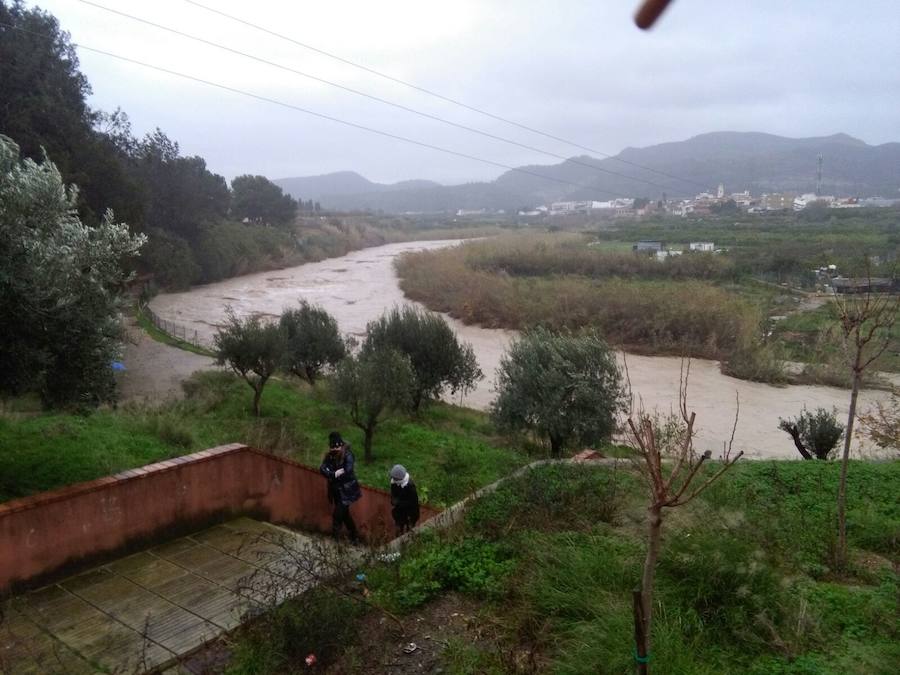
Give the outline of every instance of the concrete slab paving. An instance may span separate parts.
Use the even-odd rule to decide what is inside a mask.
[[[177,664],[178,658],[239,625],[245,614],[267,607],[281,575],[290,573],[292,564],[286,546],[294,550],[311,544],[312,538],[267,523],[241,518],[122,558],[9,600],[2,608],[0,619],[0,672],[23,673],[141,673],[161,667],[172,673],[183,672]]]

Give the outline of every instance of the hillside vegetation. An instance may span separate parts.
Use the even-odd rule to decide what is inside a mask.
[[[861,273],[866,254],[881,263],[871,268],[871,274],[889,274],[898,245],[897,224],[883,213],[881,220],[847,219],[845,231],[833,223],[789,227],[784,221],[748,223],[673,221],[619,224],[598,234],[552,233],[509,234],[448,249],[405,254],[395,264],[405,295],[464,321],[492,328],[522,329],[537,326],[599,329],[610,343],[634,353],[686,355],[721,360],[728,374],[751,380],[782,382],[790,379],[780,362],[795,359],[823,366],[793,378],[842,385],[840,337],[832,307],[815,297],[809,310],[802,305],[807,292],[816,289],[815,268],[836,262],[844,274]],[[691,241],[712,241],[725,249],[717,254],[688,252],[661,260],[631,252],[629,240],[656,239],[679,251]],[[900,337],[895,326],[893,344],[877,362],[873,370],[897,371]]]
[[[338,428],[362,458],[362,433],[352,425],[345,411],[334,404],[327,381],[314,388],[292,381],[271,381],[262,395],[262,418],[254,417],[248,405],[247,387],[235,376],[222,372],[198,373],[185,383],[186,399],[155,407],[127,405],[86,414],[35,412],[35,407],[21,401],[0,413],[0,501],[80,482],[225,443],[242,442],[317,467],[326,451],[329,432]],[[498,478],[526,460],[494,433],[483,413],[435,402],[414,418],[402,416],[385,420],[375,441],[375,461],[356,465],[358,474],[363,483],[385,489],[392,464],[402,462],[414,476],[426,501],[441,507],[462,498],[471,490]]]
[[[376,604],[400,616],[407,631],[405,636],[368,603],[358,602],[359,582],[334,591],[331,586],[316,596],[316,626],[307,614],[309,598],[291,601],[265,621],[239,633],[229,673],[289,673],[291,661],[312,652],[326,657],[326,672],[392,673],[396,646],[412,639],[437,654],[435,666],[447,673],[628,673],[634,669],[631,591],[639,582],[644,539],[645,501],[642,484],[627,463],[617,468],[555,465],[531,470],[474,503],[460,524],[447,532],[421,536],[393,562],[376,562],[364,568],[367,590]],[[850,475],[853,562],[849,572],[838,576],[831,567],[832,503],[839,468],[835,463],[762,462],[739,464],[710,491],[674,517],[663,547],[658,574],[658,617],[653,634],[652,672],[671,675],[754,674],[875,675],[893,673],[900,656],[897,607],[900,511],[890,495],[900,479],[900,464],[852,464]],[[452,616],[435,625],[430,618],[445,602],[462,614],[463,627],[451,634]],[[343,646],[335,654],[324,635],[341,633]]]
[[[707,358],[724,358],[736,349],[751,343],[759,330],[761,315],[756,306],[712,283],[710,279],[731,277],[730,265],[707,256],[687,256],[661,264],[629,254],[590,249],[582,237],[567,235],[508,237],[466,244],[455,248],[404,255],[396,265],[406,296],[424,303],[433,310],[447,312],[465,322],[487,326],[519,329],[535,325],[576,328],[595,325],[611,343],[634,351],[650,353],[686,354]]]
[[[815,191],[817,156],[826,156],[827,168],[822,185],[823,193],[844,196],[895,196],[900,176],[900,143],[889,143],[873,146],[844,134],[810,138],[789,138],[764,133],[723,131],[698,135],[689,139],[639,148],[627,148],[615,157],[600,159],[584,155],[554,164],[536,164],[519,167],[528,172],[507,171],[493,181],[441,186],[425,181],[408,181],[391,185],[379,185],[351,172],[277,180],[286,191],[318,199],[328,208],[379,209],[389,212],[423,211],[428,212],[487,208],[508,210],[566,200],[592,200],[605,193],[658,200],[664,190],[669,198],[687,197],[724,183],[728,192],[749,190],[754,194],[786,191],[801,194]],[[660,175],[655,170],[683,179],[660,184]]]

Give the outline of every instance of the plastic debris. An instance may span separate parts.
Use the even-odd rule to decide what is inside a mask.
[[[410,642],[403,648],[403,652],[407,654],[411,654],[417,650],[418,646],[414,642]]]
[[[365,582],[367,578],[365,573],[358,573],[356,576],[356,580],[360,582]]]
[[[317,663],[317,659],[315,655],[316,654],[310,653],[305,659],[305,663],[308,667],[312,667]]]

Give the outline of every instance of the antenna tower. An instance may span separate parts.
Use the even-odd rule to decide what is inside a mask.
[[[823,157],[820,153],[817,158],[817,163],[816,186],[815,193],[817,197],[820,197],[822,193],[822,173]]]

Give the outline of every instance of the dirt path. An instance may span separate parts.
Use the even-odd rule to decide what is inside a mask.
[[[159,401],[183,396],[181,383],[194,372],[198,370],[216,368],[212,359],[164,344],[153,339],[137,325],[133,318],[129,317],[127,321],[127,338],[122,361],[127,369],[118,375],[120,402]]]
[[[458,241],[404,242],[354,252],[343,257],[272,272],[254,274],[195,288],[187,292],[158,295],[150,304],[158,315],[197,331],[201,338],[211,338],[228,305],[239,315],[254,313],[276,316],[302,298],[325,307],[337,320],[342,332],[363,336],[366,324],[394,305],[411,304],[399,289],[392,261],[403,252],[446,247]],[[778,429],[779,418],[797,415],[805,408],[836,409],[839,416],[846,416],[850,394],[842,389],[818,386],[796,386],[778,387],[739,380],[721,374],[717,361],[694,360],[689,391],[691,408],[697,412],[697,448],[718,454],[732,434],[736,395],[740,397],[740,419],[735,438],[735,448],[745,451],[749,457],[797,457],[789,437]],[[680,367],[679,358],[628,355],[628,365],[634,392],[647,408],[667,412],[676,406]],[[448,317],[450,323],[464,341],[471,342],[486,378],[461,403],[485,410],[494,398],[494,374],[514,332],[465,325]],[[864,411],[875,402],[888,400],[888,392],[864,391],[860,398],[860,411]]]

